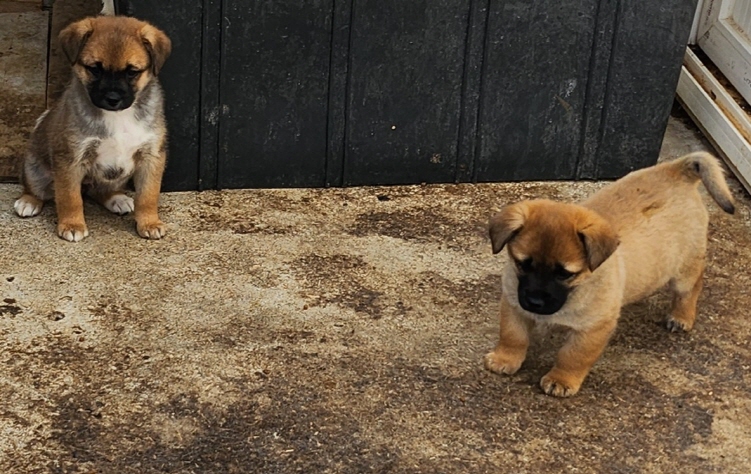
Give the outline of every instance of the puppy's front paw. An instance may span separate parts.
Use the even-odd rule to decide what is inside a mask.
[[[73,242],[77,242],[81,240],[89,235],[88,230],[85,223],[68,223],[64,222],[58,224],[57,230],[58,236],[68,241]]]
[[[38,215],[41,211],[43,206],[43,202],[35,197],[28,194],[23,194],[14,204],[14,209],[18,216],[23,217],[32,217]]]
[[[484,357],[484,364],[486,369],[494,373],[511,375],[518,371],[522,364],[524,359],[517,357],[512,357],[499,351],[488,352]]]
[[[676,319],[672,317],[669,317],[666,323],[666,327],[669,332],[687,332],[691,330],[693,326],[693,323],[690,323]]]
[[[154,220],[156,221],[140,222],[137,223],[137,231],[140,236],[144,238],[156,240],[163,238],[166,234],[166,226],[159,220]]]
[[[559,374],[554,374],[553,370],[541,378],[540,385],[545,394],[560,397],[567,397],[575,395],[580,390],[581,382]]]
[[[110,212],[121,215],[127,214],[134,211],[134,200],[130,197],[124,194],[115,194],[105,201],[104,205]]]

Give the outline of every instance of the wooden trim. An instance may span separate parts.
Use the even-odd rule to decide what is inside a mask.
[[[751,142],[748,137],[751,137],[751,120],[724,88],[692,52],[688,50],[681,73],[677,90],[678,98],[691,117],[714,146],[749,192],[751,192]]]

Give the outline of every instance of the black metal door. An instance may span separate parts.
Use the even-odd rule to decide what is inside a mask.
[[[355,2],[352,13],[346,112],[344,160],[342,185],[435,182],[454,182],[456,172],[464,63],[470,3],[466,0],[363,0]]]
[[[221,68],[219,80],[220,111],[218,169],[218,187],[223,188],[291,186],[296,187],[324,187],[326,172],[327,118],[331,41],[331,20],[333,0],[284,0],[260,1],[224,0],[221,5],[223,14]]]
[[[141,1],[116,3],[116,7],[120,13],[132,13],[157,25],[169,35],[173,44],[173,50],[171,56],[160,73],[160,79],[165,91],[169,136],[168,163],[164,178],[164,189],[173,191],[198,189],[201,185],[200,164],[203,153],[204,160],[213,152],[201,145],[201,115],[200,111],[202,91],[202,33],[203,29],[202,18],[206,1],[200,0],[184,0],[179,2],[170,2],[168,6],[163,2]]]
[[[656,161],[669,112],[696,1],[637,2],[610,0],[289,0],[195,0],[191,2],[151,2],[135,0],[119,4],[166,30],[174,40],[174,52],[163,72],[171,137],[170,160],[164,189],[315,186],[616,177]]]
[[[599,0],[561,0],[554,2],[543,0],[518,0],[501,2],[491,2],[487,26],[487,36],[480,102],[478,152],[475,177],[481,181],[544,179],[574,179],[580,145],[591,70],[591,55]]]

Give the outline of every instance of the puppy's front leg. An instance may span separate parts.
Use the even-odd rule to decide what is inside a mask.
[[[88,230],[85,222],[83,210],[83,201],[81,191],[81,184],[83,177],[81,170],[74,166],[68,169],[60,169],[55,174],[54,188],[56,208],[58,220],[57,231],[59,237],[72,242],[78,242],[88,235]]]
[[[533,322],[517,314],[512,308],[504,296],[501,300],[500,329],[500,334],[498,343],[493,351],[486,354],[484,358],[485,367],[492,372],[507,374],[513,374],[518,370],[525,359],[529,343],[529,333]]]
[[[555,365],[540,381],[540,386],[546,394],[561,397],[566,397],[575,395],[594,364],[599,358],[607,344],[617,324],[617,315],[601,322],[589,330],[573,332],[558,353]]]
[[[138,234],[143,238],[154,239],[160,239],[166,235],[166,227],[160,220],[158,216],[158,201],[166,159],[165,151],[161,150],[157,156],[144,156],[137,166],[134,175],[135,197],[135,217]]]

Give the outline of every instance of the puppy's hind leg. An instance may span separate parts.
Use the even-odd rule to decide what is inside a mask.
[[[696,310],[697,302],[703,286],[703,276],[705,263],[702,258],[699,264],[687,269],[684,274],[670,281],[670,287],[673,293],[673,303],[671,313],[667,320],[667,329],[672,332],[685,331],[691,330],[694,324],[696,317]]]
[[[52,184],[53,180],[51,172],[42,162],[32,155],[27,155],[22,165],[20,180],[23,186],[23,194],[14,204],[14,209],[18,216],[23,217],[32,217],[37,215],[41,212],[44,202],[52,198],[53,194]]]
[[[44,202],[33,195],[25,192],[14,202],[14,209],[17,215],[21,217],[32,217],[37,215],[41,212]]]

